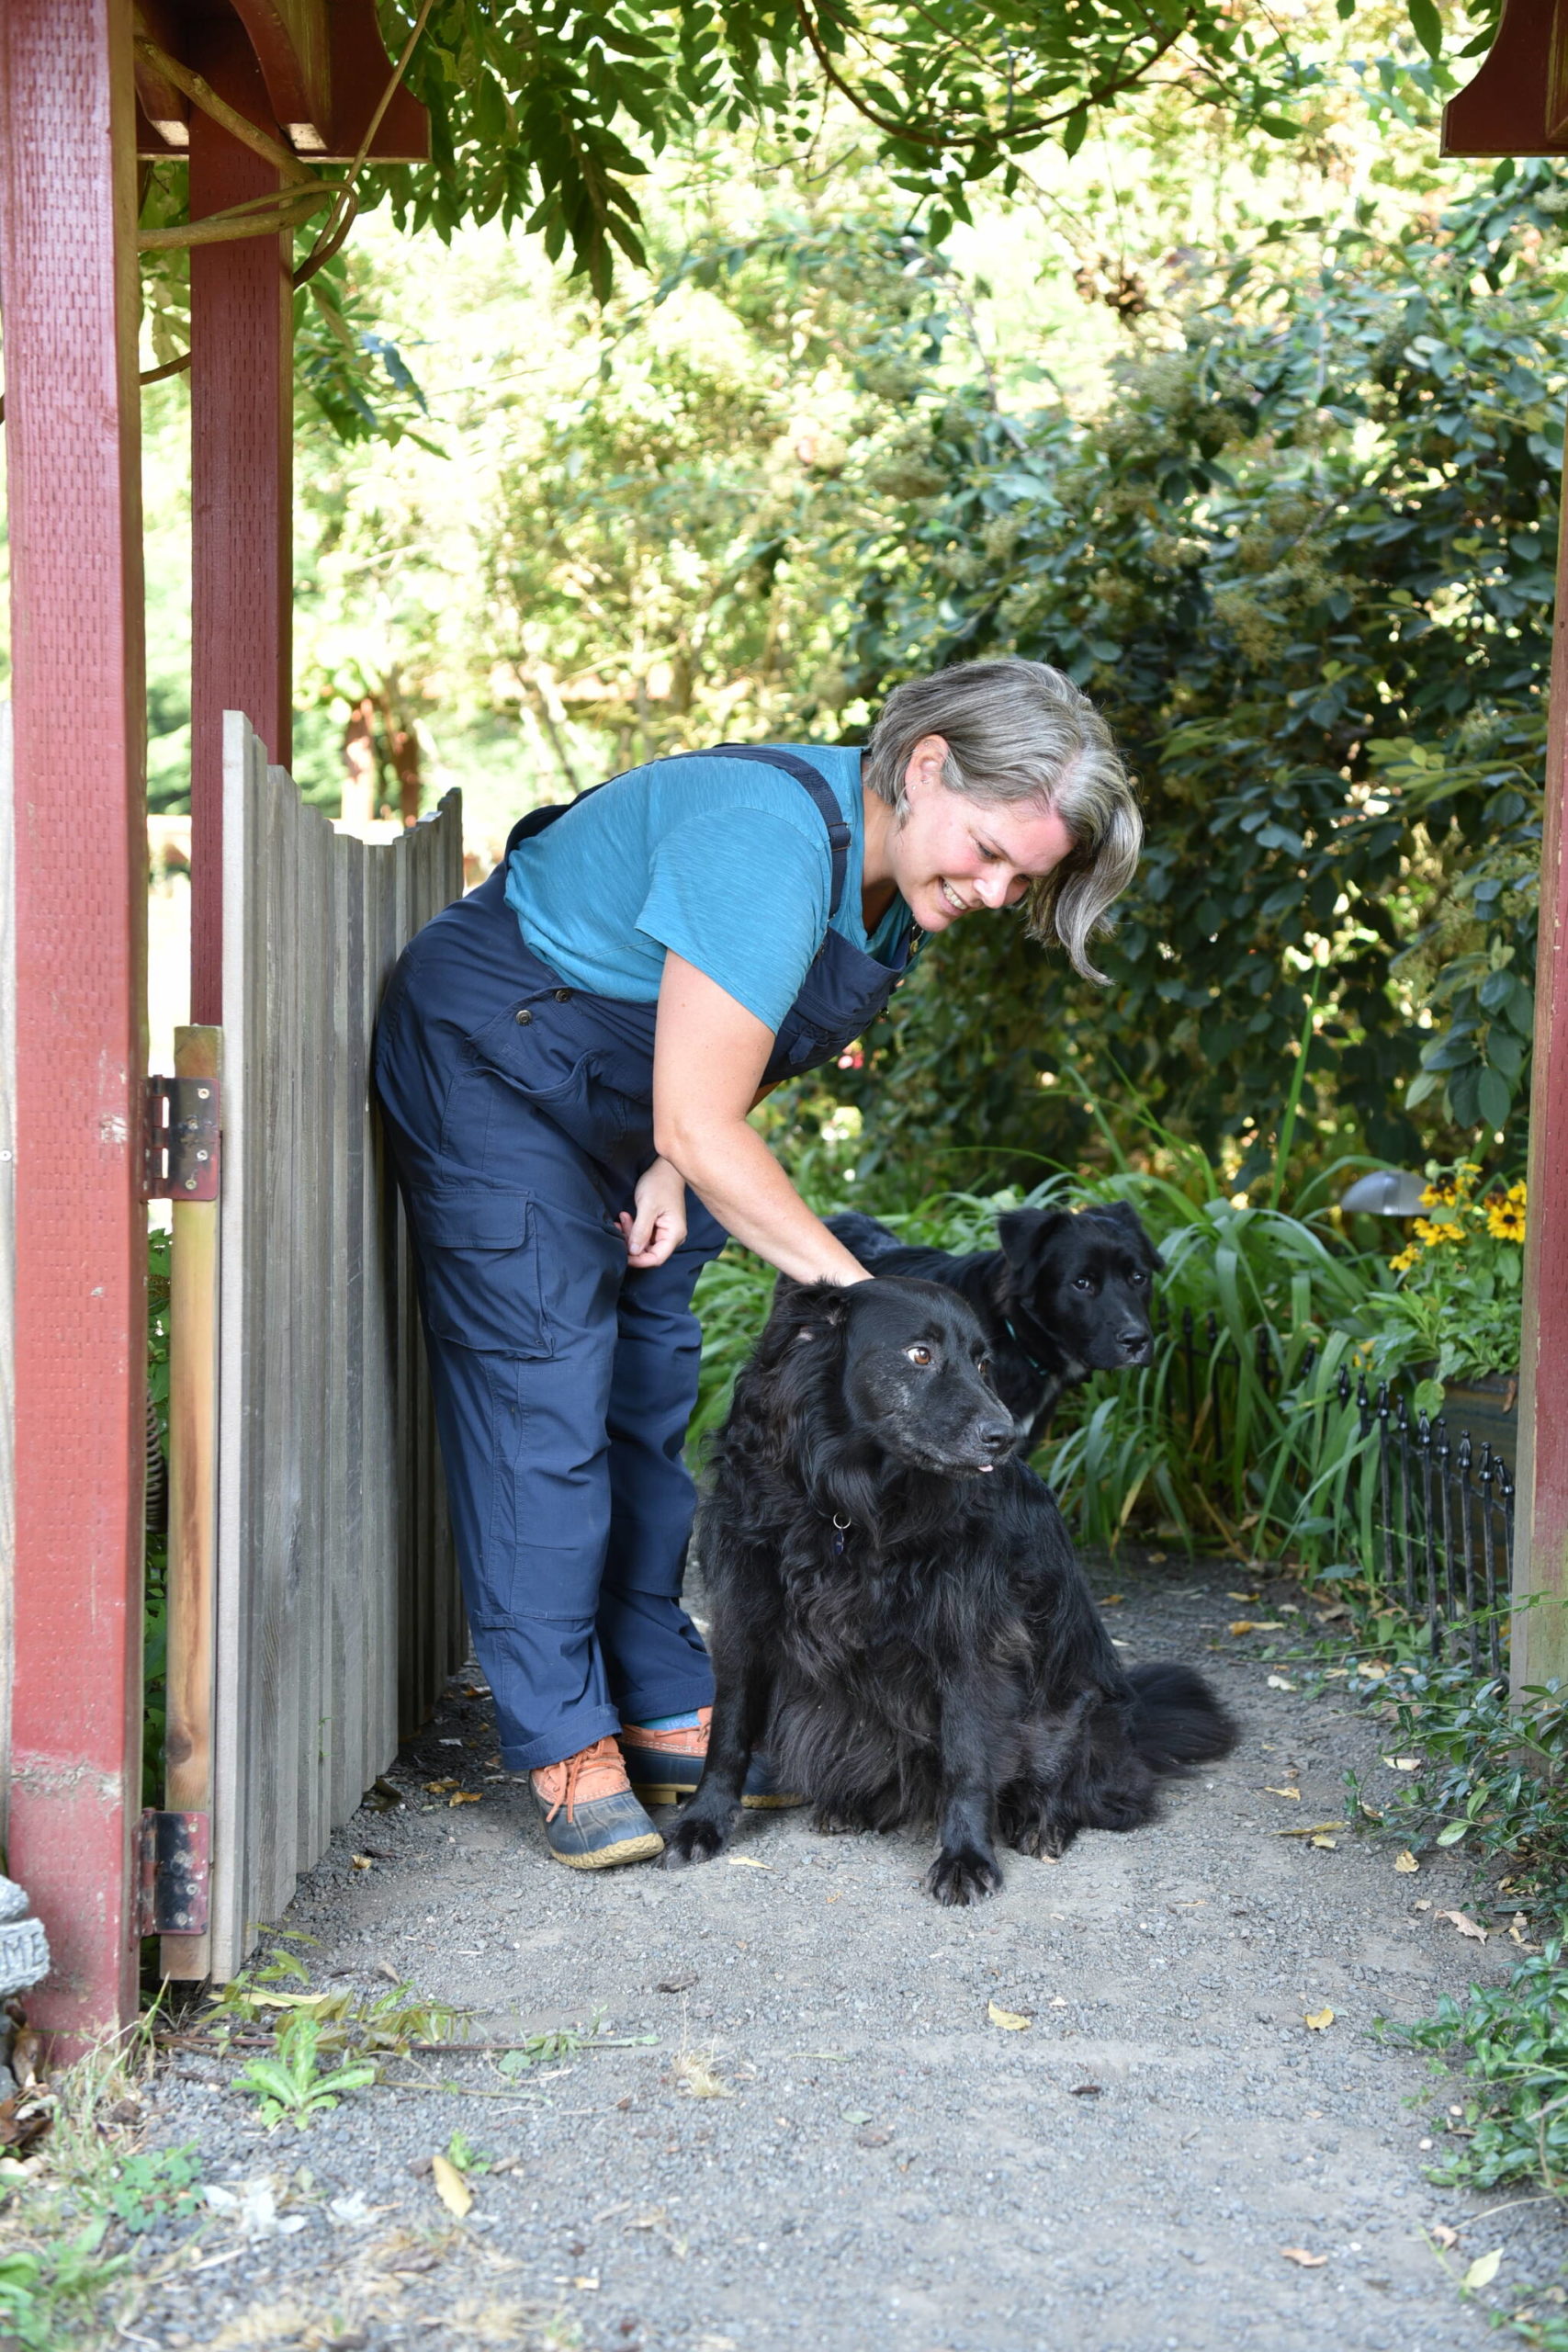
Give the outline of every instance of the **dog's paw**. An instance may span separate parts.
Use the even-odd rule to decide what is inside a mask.
[[[724,1831],[713,1822],[700,1818],[677,1820],[666,1833],[662,1867],[678,1870],[690,1864],[710,1861],[717,1856],[726,1841]]]
[[[811,1826],[816,1834],[831,1837],[846,1837],[864,1834],[864,1825],[830,1812],[818,1810],[813,1815]]]
[[[1001,1871],[994,1855],[973,1849],[941,1853],[925,1876],[925,1889],[943,1905],[963,1905],[981,1902],[999,1891],[1003,1883]]]
[[[1045,1819],[1035,1818],[1022,1824],[1006,1833],[1007,1842],[1018,1851],[1032,1858],[1055,1861],[1062,1858],[1074,1841],[1077,1833],[1075,1826]]]

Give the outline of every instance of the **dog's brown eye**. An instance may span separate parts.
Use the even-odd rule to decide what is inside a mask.
[[[927,1347],[917,1345],[908,1348],[905,1351],[909,1360],[914,1363],[922,1367],[929,1366],[932,1361],[931,1351]]]

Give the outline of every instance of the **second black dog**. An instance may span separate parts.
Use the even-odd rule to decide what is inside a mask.
[[[1031,1854],[1061,1855],[1081,1827],[1132,1830],[1156,1815],[1160,1777],[1228,1752],[1235,1729],[1200,1675],[1179,1664],[1122,1668],[1094,1603],[1050,1490],[1012,1452],[1013,1427],[987,1377],[986,1340],[975,1315],[954,1293],[919,1280],[883,1279],[851,1286],[780,1284],[773,1314],[714,1448],[714,1484],[698,1525],[717,1687],[705,1776],[666,1837],[669,1864],[705,1860],[720,1850],[734,1822],[752,1751],[764,1747],[777,1781],[815,1803],[818,1827],[882,1830],[934,1824],[942,1844],[925,1883],[942,1903],[970,1904],[1000,1887],[998,1838]]]
[[[959,1255],[902,1243],[886,1227],[857,1211],[831,1216],[827,1225],[870,1272],[935,1281],[960,1293],[978,1314],[989,1345],[994,1385],[1014,1419],[1019,1449],[1026,1457],[1042,1442],[1059,1396],[1096,1369],[1121,1370],[1145,1363],[1153,1351],[1149,1312],[1153,1279],[1161,1262],[1135,1211],[1124,1202],[1078,1211],[1023,1209],[1004,1213],[998,1220],[999,1250]]]

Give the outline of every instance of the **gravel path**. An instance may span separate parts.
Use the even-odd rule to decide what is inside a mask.
[[[802,1814],[750,1816],[728,1860],[676,1876],[646,1867],[581,1878],[547,1860],[525,1789],[484,1778],[493,1747],[485,1702],[456,1686],[444,1714],[400,1761],[405,1807],[360,1815],[302,1888],[286,1920],[315,1982],[385,1990],[389,1973],[475,2012],[475,2035],[498,2041],[605,2015],[607,2030],[657,2041],[545,2062],[508,2083],[492,2054],[429,2062],[430,2088],[361,2092],[305,2133],[261,2132],[227,2064],[168,2058],[149,2096],[152,2143],[199,2142],[209,2180],[251,2197],[265,2235],[242,2236],[231,2211],[203,2224],[198,2267],[150,2290],[130,2337],[162,2346],[543,2346],[654,2352],[1208,2352],[1211,2346],[1427,2352],[1488,2342],[1491,2316],[1556,2278],[1562,2251],[1553,2213],[1431,2188],[1421,2152],[1450,2094],[1410,2055],[1370,2037],[1374,2015],[1410,2019],[1518,1956],[1502,1933],[1481,1948],[1436,1915],[1478,1900],[1462,1862],[1445,1854],[1402,1876],[1388,1846],[1339,1834],[1332,1849],[1278,1833],[1342,1816],[1347,1766],[1392,1789],[1373,1717],[1269,1682],[1264,1636],[1231,1637],[1230,1618],[1280,1618],[1288,1587],[1247,1608],[1235,1569],[1122,1558],[1111,1622],[1132,1656],[1184,1655],[1205,1664],[1245,1723],[1237,1755],[1173,1794],[1163,1824],[1132,1836],[1086,1835],[1060,1865],[1009,1858],[1006,1891],[976,1911],[941,1911],[919,1890],[922,1842],[815,1837]],[[492,2161],[460,2222],[441,2205],[428,2159],[457,2131]],[[1467,2303],[1457,2286],[1467,2262],[1502,2247],[1496,2287]],[[456,1807],[424,1784],[456,1777],[482,1802]],[[1461,2233],[1448,2254],[1426,2233],[1436,2222]]]

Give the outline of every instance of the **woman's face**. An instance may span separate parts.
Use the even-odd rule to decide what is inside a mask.
[[[895,885],[921,930],[942,933],[962,915],[976,910],[995,911],[1019,903],[1032,882],[1051,873],[1070,853],[1074,840],[1063,820],[1052,809],[1034,802],[987,803],[953,792],[940,780],[948,746],[934,735],[918,743],[905,773],[906,816],[890,829],[887,850]]]

